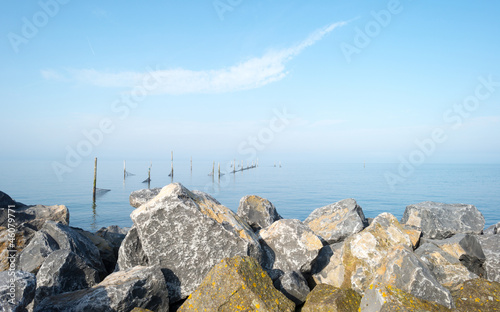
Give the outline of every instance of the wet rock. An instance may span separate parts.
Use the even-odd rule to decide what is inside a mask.
[[[266,270],[279,270],[283,272],[287,272],[296,271],[304,273],[310,272],[312,263],[318,255],[323,245],[319,237],[311,230],[299,220],[293,219],[284,219],[275,222],[269,227],[264,229],[259,232],[261,242],[266,255],[264,266]]]
[[[483,234],[488,235],[494,234],[498,234],[500,231],[500,221],[499,223],[492,225],[483,231]]]
[[[484,277],[491,281],[500,282],[500,235],[496,234],[497,235],[480,235],[476,236],[480,243],[486,259],[483,265],[485,271],[485,275]]]
[[[325,240],[329,245],[343,240],[349,236],[361,231],[368,223],[361,208],[354,199],[346,199],[315,210],[305,219],[304,223],[308,226],[319,236]]]
[[[63,312],[100,311],[113,312],[116,311],[129,311],[136,307],[143,308],[159,312],[168,312],[169,308],[168,293],[163,275],[159,267],[146,267],[138,266],[131,269],[114,273],[110,275],[99,284],[87,289],[69,292],[46,298],[35,307],[35,312]]]
[[[272,281],[254,258],[248,257],[236,256],[236,257],[224,259],[213,267],[193,294],[191,294],[178,311],[180,312],[189,311],[289,311],[295,311],[295,304],[273,287]]]
[[[88,266],[87,263],[72,251],[66,249],[52,252],[45,260],[37,274],[37,287],[35,301],[35,305],[47,297],[67,292],[74,291],[91,287],[99,283],[100,281],[98,272],[94,269]]]
[[[429,201],[407,206],[400,223],[416,226],[422,229],[422,235],[424,238],[439,239],[444,239],[460,233],[467,234],[480,234],[484,227],[485,221],[483,215],[479,212],[475,206],[463,204],[446,204]]]
[[[305,300],[307,296],[310,292],[310,289],[305,278],[301,273],[293,271],[294,272],[287,272],[274,282],[275,288],[282,292],[287,298],[291,300],[297,305],[301,305]]]
[[[43,263],[48,256],[55,250],[59,249],[59,246],[55,240],[44,232],[40,231],[35,234],[33,238],[27,246],[20,252],[18,257],[19,261],[18,262],[20,270],[36,274]]]
[[[140,240],[138,235],[137,228],[133,226],[128,232],[121,245],[119,249],[117,263],[115,271],[124,270],[140,265],[149,266],[149,260],[142,247],[142,244]]]
[[[449,290],[443,287],[423,262],[410,250],[402,246],[398,246],[393,248],[386,258],[377,269],[376,273],[377,275],[373,282],[375,284],[381,284],[390,285],[411,294],[420,299],[435,302],[448,308],[453,308],[454,303]]]
[[[157,196],[160,192],[162,188],[155,188],[151,189],[143,189],[135,191],[132,192],[129,197],[129,201],[131,206],[135,208],[137,208],[146,203],[150,200]]]
[[[450,289],[457,287],[459,283],[479,277],[475,274],[470,272],[459,260],[459,259],[451,255],[435,245],[431,243],[427,243],[422,245],[415,251],[415,255],[419,257],[422,262],[430,269],[440,284]]]
[[[366,290],[365,294],[361,300],[359,312],[415,312],[419,311],[434,312],[451,312],[451,310],[441,305],[417,298],[411,294],[408,293],[395,287],[381,284],[372,285]]]
[[[0,312],[24,312],[26,307],[31,303],[35,295],[36,283],[36,278],[34,274],[21,271],[4,271],[0,273]]]
[[[324,311],[339,312],[358,312],[359,306],[360,306],[361,296],[352,289],[341,289],[330,285],[320,284],[315,287],[307,297],[304,305],[301,311],[304,312],[320,312]]]
[[[396,218],[392,215],[388,213],[382,213],[374,219],[371,225],[364,230],[347,238],[343,243],[336,244],[332,246],[331,255],[325,266],[325,259],[321,265],[315,264],[315,269],[313,275],[314,281],[318,284],[329,284],[341,288],[352,288],[361,294],[377,275],[377,270],[386,260],[388,254],[395,247],[401,246],[411,251],[412,249],[412,242]],[[329,252],[325,249],[326,257]]]
[[[244,222],[233,212],[206,193],[195,191],[191,192],[178,183],[174,183],[164,187],[158,195],[132,212],[131,216],[144,252],[150,264],[157,264],[162,268],[166,278],[172,302],[185,298],[198,287],[203,278],[214,265],[224,258],[239,255],[249,255],[259,260],[262,258],[262,251],[257,238],[249,226]],[[123,267],[127,261],[122,261],[122,246],[120,249],[118,267]],[[128,255],[129,259],[135,255]]]
[[[278,213],[274,205],[268,200],[254,195],[246,196],[241,199],[238,207],[237,214],[241,219],[249,224],[254,231],[257,231],[261,229],[269,226],[282,218]]]
[[[476,279],[463,282],[452,294],[455,300],[456,310],[453,311],[464,312],[475,312],[496,311],[500,311],[500,283],[488,281],[483,279]]]

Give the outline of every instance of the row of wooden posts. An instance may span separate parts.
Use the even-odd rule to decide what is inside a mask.
[[[240,172],[258,167],[258,158],[256,162],[253,161],[245,167],[243,161],[241,161],[240,169],[236,169],[237,163],[236,165],[236,160],[233,161],[232,166],[232,173]],[[93,194],[93,202],[97,201],[96,200],[96,196],[97,166],[97,157],[95,158],[94,169]],[[169,176],[173,179],[174,174],[173,157],[173,151],[171,151],[171,170],[168,176]],[[152,162],[148,169],[148,178],[144,182],[150,183],[151,179],[151,172]],[[213,177],[215,176],[215,160],[213,163],[212,171],[209,175]],[[123,178],[125,179],[127,175],[126,166],[126,161],[124,161],[124,174]],[[223,173],[221,174],[220,163],[219,161],[218,166],[218,178],[220,178]],[[193,169],[192,157],[191,155],[190,162],[190,166],[191,174]],[[281,168],[281,163],[280,166]]]

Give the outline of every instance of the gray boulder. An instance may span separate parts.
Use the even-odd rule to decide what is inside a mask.
[[[249,224],[254,231],[257,231],[261,229],[269,226],[276,221],[282,219],[282,218],[278,213],[274,205],[268,200],[254,195],[249,195],[251,196],[246,196],[241,199],[238,207],[237,214],[241,219]]]
[[[135,208],[137,208],[146,203],[150,200],[157,196],[160,192],[162,188],[155,188],[151,189],[143,189],[135,191],[132,192],[129,197],[129,201],[131,206]]]
[[[319,236],[330,244],[340,242],[349,236],[359,232],[368,226],[368,222],[365,218],[362,208],[357,203],[354,199],[347,199],[316,209],[308,216],[304,222],[307,225]]]
[[[307,296],[310,292],[310,289],[305,278],[300,272],[293,271],[291,272],[287,272],[274,282],[274,287],[280,291],[289,299],[293,301],[296,305],[300,305],[305,302]]]
[[[484,227],[485,221],[483,215],[479,212],[475,206],[463,204],[447,204],[429,201],[407,206],[401,221],[403,223],[421,228],[422,232],[422,237],[433,239],[444,239],[460,233],[467,234],[480,234]]]
[[[118,248],[115,255],[115,250],[109,241],[105,240],[105,239],[98,235],[84,230],[79,228],[72,227],[76,232],[87,238],[98,248],[100,257],[103,263],[107,273],[112,273],[114,270],[117,262],[117,258]]]
[[[487,261],[484,262],[484,267],[486,274],[486,278],[491,281],[498,282],[500,283],[500,235],[478,235],[477,237],[481,245]]]
[[[158,195],[132,212],[131,217],[143,250],[150,264],[159,265],[165,275],[170,296],[172,302],[185,298],[196,289],[213,266],[224,258],[249,255],[261,262],[262,252],[258,239],[248,225],[244,222],[233,212],[206,193],[195,191],[191,192],[178,183],[174,183],[164,187]],[[127,247],[126,241],[130,234],[130,231],[120,249],[118,265],[119,269],[126,268],[127,263],[140,262],[134,255],[124,255]]]
[[[115,270],[116,271],[128,269],[134,267],[138,265],[142,265],[149,266],[149,260],[142,247],[142,244],[140,240],[138,234],[137,229],[134,225],[128,232],[121,245],[119,249],[118,256],[117,264]]]
[[[34,274],[21,271],[4,271],[0,273],[0,312],[24,312],[26,308],[32,301],[35,295],[36,283],[36,278]]]
[[[492,225],[483,231],[483,234],[488,235],[494,234],[498,234],[500,231],[500,222],[497,223]]]
[[[277,221],[267,228],[263,229],[259,232],[261,244],[265,253],[265,259],[263,267],[267,270],[278,270],[284,272],[297,271],[303,273],[307,273],[311,271],[312,262],[316,259],[323,245],[319,237],[310,229],[300,221],[295,219],[284,219]]]
[[[59,249],[59,245],[57,243],[52,237],[41,231],[38,231],[28,245],[19,253],[18,260],[19,268],[24,271],[36,274],[43,263],[48,256],[55,250]]]
[[[65,293],[46,298],[35,307],[35,312],[70,312],[93,311],[107,312],[124,311],[130,311],[136,307],[159,312],[168,312],[169,308],[168,293],[163,275],[159,267],[146,267],[138,266],[125,271],[116,272],[110,275],[99,284],[87,289]]]

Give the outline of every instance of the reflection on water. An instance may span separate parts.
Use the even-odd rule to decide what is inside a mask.
[[[93,202],[92,205],[92,220],[90,226],[90,227],[92,231],[96,231],[98,226],[97,225],[97,216],[98,218],[97,210],[97,206],[96,202]]]

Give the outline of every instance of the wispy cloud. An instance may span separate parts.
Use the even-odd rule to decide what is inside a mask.
[[[93,69],[86,69],[72,70],[68,72],[72,78],[82,83],[90,84],[101,87],[133,87],[148,76],[153,74],[160,79],[160,83],[153,93],[168,94],[213,93],[223,93],[258,88],[284,78],[288,74],[285,64],[299,54],[305,49],[319,41],[326,35],[335,29],[349,22],[337,22],[315,31],[304,40],[295,45],[285,49],[269,52],[260,57],[256,57],[232,66],[220,69],[201,71],[197,71],[179,68],[178,69],[156,70],[152,72],[106,72]],[[51,80],[52,76],[42,74],[44,78]]]

